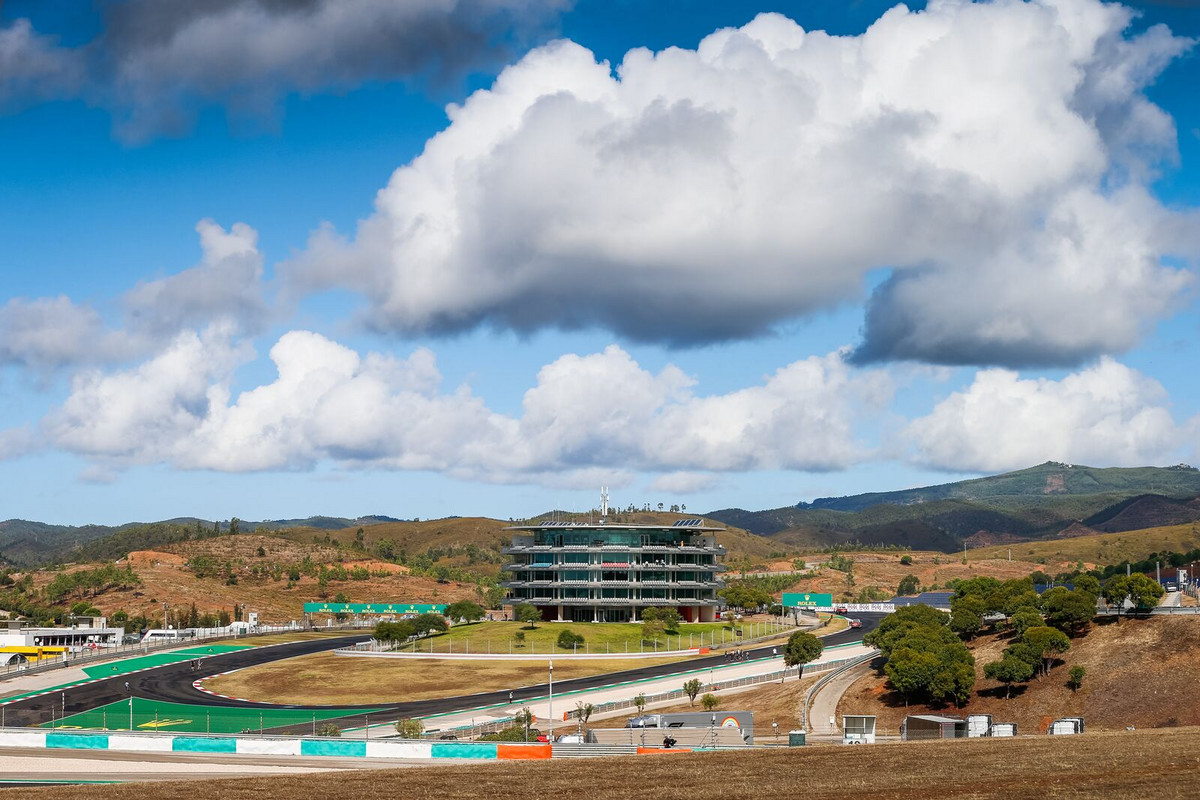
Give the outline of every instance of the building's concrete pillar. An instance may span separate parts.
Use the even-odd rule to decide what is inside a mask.
[[[558,610],[558,622],[567,622],[563,617],[563,609],[562,605],[559,605]]]

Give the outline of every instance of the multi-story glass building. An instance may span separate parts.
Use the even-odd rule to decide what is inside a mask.
[[[718,604],[716,592],[725,585],[718,575],[726,568],[716,562],[725,552],[714,536],[722,528],[706,527],[701,519],[682,519],[669,526],[570,522],[546,522],[536,526],[515,526],[512,545],[501,552],[513,556],[513,562],[504,567],[513,577],[503,584],[511,592],[506,604],[528,603],[539,608],[545,621],[639,621],[644,610],[650,607],[675,607],[686,621],[714,621]]]

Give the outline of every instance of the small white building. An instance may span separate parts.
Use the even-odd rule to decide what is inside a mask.
[[[876,717],[872,715],[843,715],[843,744],[874,744],[876,740]]]

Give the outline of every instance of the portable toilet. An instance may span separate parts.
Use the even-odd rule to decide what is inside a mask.
[[[874,744],[876,739],[876,717],[872,715],[843,715],[843,744]]]
[[[985,714],[967,715],[967,734],[968,738],[988,737],[992,723],[992,716]]]
[[[990,737],[1014,737],[1017,733],[1017,723],[993,723],[991,727]]]

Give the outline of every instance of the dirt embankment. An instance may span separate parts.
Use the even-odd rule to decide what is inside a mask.
[[[996,722],[1017,722],[1020,733],[1043,733],[1054,718],[1083,716],[1089,730],[1116,730],[1200,725],[1200,703],[1195,700],[1195,687],[1200,684],[1200,617],[1157,617],[1094,626],[1086,635],[1073,639],[1071,648],[1045,678],[1014,687],[1012,699],[1005,699],[1003,686],[982,676],[984,664],[999,657],[1008,640],[997,636],[981,637],[971,645],[976,661],[976,692],[963,708],[911,704],[906,708],[902,697],[886,688],[886,676],[872,674],[858,681],[842,698],[838,714],[877,714],[879,728],[895,733],[905,714],[939,713],[955,715],[991,714]],[[1087,670],[1082,687],[1075,693],[1066,685],[1069,667],[1080,664]]]

